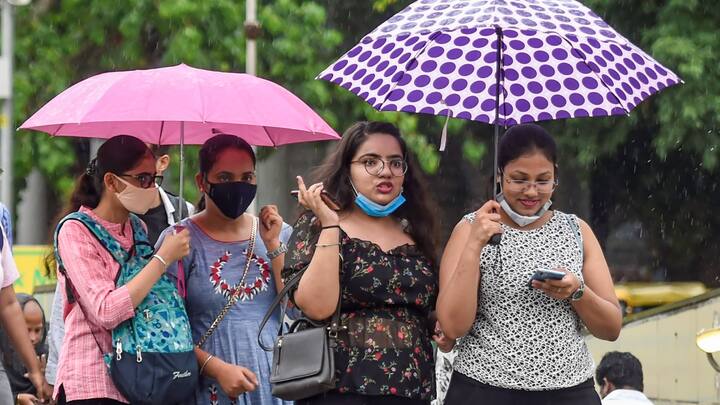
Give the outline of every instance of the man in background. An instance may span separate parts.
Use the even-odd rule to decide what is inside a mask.
[[[643,373],[640,361],[630,353],[613,351],[605,354],[602,359],[596,370],[596,380],[600,387],[600,393],[603,405],[652,405],[653,403],[647,398],[643,392],[644,387],[643,382]]]

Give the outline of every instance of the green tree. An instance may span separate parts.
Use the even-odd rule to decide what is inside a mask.
[[[103,71],[133,69],[172,65],[183,62],[197,67],[228,71],[243,71],[245,61],[244,2],[229,0],[202,1],[176,0],[131,0],[116,2],[89,2],[74,0],[55,1],[48,0],[18,11],[16,57],[15,97],[16,117],[25,118],[54,96],[72,84]],[[310,80],[334,55],[333,49],[341,42],[341,33],[326,28],[325,9],[316,2],[296,0],[278,0],[260,3],[259,16],[264,26],[264,35],[259,41],[259,74],[284,85],[310,103],[320,105],[319,111],[332,120],[332,110],[321,105],[331,98],[328,89]],[[22,181],[33,166],[38,167],[49,180],[60,201],[70,189],[73,176],[81,171],[87,161],[88,141],[66,138],[51,139],[44,135],[20,133],[15,156],[17,189],[23,189]],[[188,179],[187,188],[192,196],[192,179]],[[191,147],[187,158],[195,156]]]

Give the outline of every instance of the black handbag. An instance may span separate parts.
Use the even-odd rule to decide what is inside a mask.
[[[281,322],[278,332],[278,336],[272,348],[267,347],[262,341],[261,334],[263,329],[275,310],[283,301],[289,290],[297,284],[307,268],[287,282],[264,316],[258,334],[258,343],[263,350],[273,352],[272,366],[270,379],[272,395],[284,400],[293,401],[311,397],[331,390],[336,387],[334,352],[337,345],[338,332],[347,328],[340,326],[340,298],[335,312],[329,322],[318,322],[305,317],[301,317],[294,321],[287,331],[283,333],[283,321],[286,311],[287,301],[283,302],[281,313]]]

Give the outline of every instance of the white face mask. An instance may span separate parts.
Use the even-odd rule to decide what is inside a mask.
[[[540,219],[550,207],[552,205],[552,201],[548,200],[543,206],[535,215],[531,216],[524,216],[518,213],[513,210],[505,199],[502,193],[497,195],[497,200],[502,208],[505,212],[515,223],[521,227],[524,227],[529,225]]]
[[[156,193],[158,192],[156,187],[150,187],[146,189],[135,186],[117,176],[114,177],[127,186],[121,193],[115,193],[115,195],[123,206],[130,212],[140,215],[143,215],[152,207]]]

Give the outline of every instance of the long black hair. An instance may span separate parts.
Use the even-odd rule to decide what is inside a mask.
[[[354,202],[355,196],[351,183],[350,170],[351,162],[360,146],[366,141],[368,136],[375,134],[390,135],[398,141],[403,156],[408,166],[403,185],[403,192],[407,201],[391,215],[397,218],[409,221],[409,234],[423,254],[437,264],[437,229],[436,210],[433,209],[434,203],[426,191],[426,184],[414,156],[409,150],[397,127],[392,124],[384,122],[357,122],[345,131],[335,151],[327,157],[323,164],[316,169],[313,175],[316,182],[322,182],[326,191],[336,198],[342,211],[349,210]]]
[[[243,139],[235,135],[221,133],[216,135],[209,139],[204,143],[199,151],[199,167],[202,178],[205,179],[208,173],[210,172],[217,161],[219,155],[224,151],[232,148],[247,152],[251,156],[254,168],[256,165],[256,156],[251,146]],[[197,212],[201,211],[205,209],[205,197],[203,194],[197,204]]]
[[[110,173],[120,175],[136,167],[148,154],[152,155],[151,151],[145,143],[137,138],[129,135],[119,135],[109,139],[101,145],[97,152],[96,158],[92,159],[83,173],[77,177],[74,188],[68,201],[61,212],[57,217],[51,230],[50,243],[54,243],[54,232],[57,225],[67,215],[78,210],[82,206],[94,209],[98,206],[105,190],[104,179],[105,174]],[[51,275],[55,274],[55,258],[52,252],[45,257],[46,274]]]

